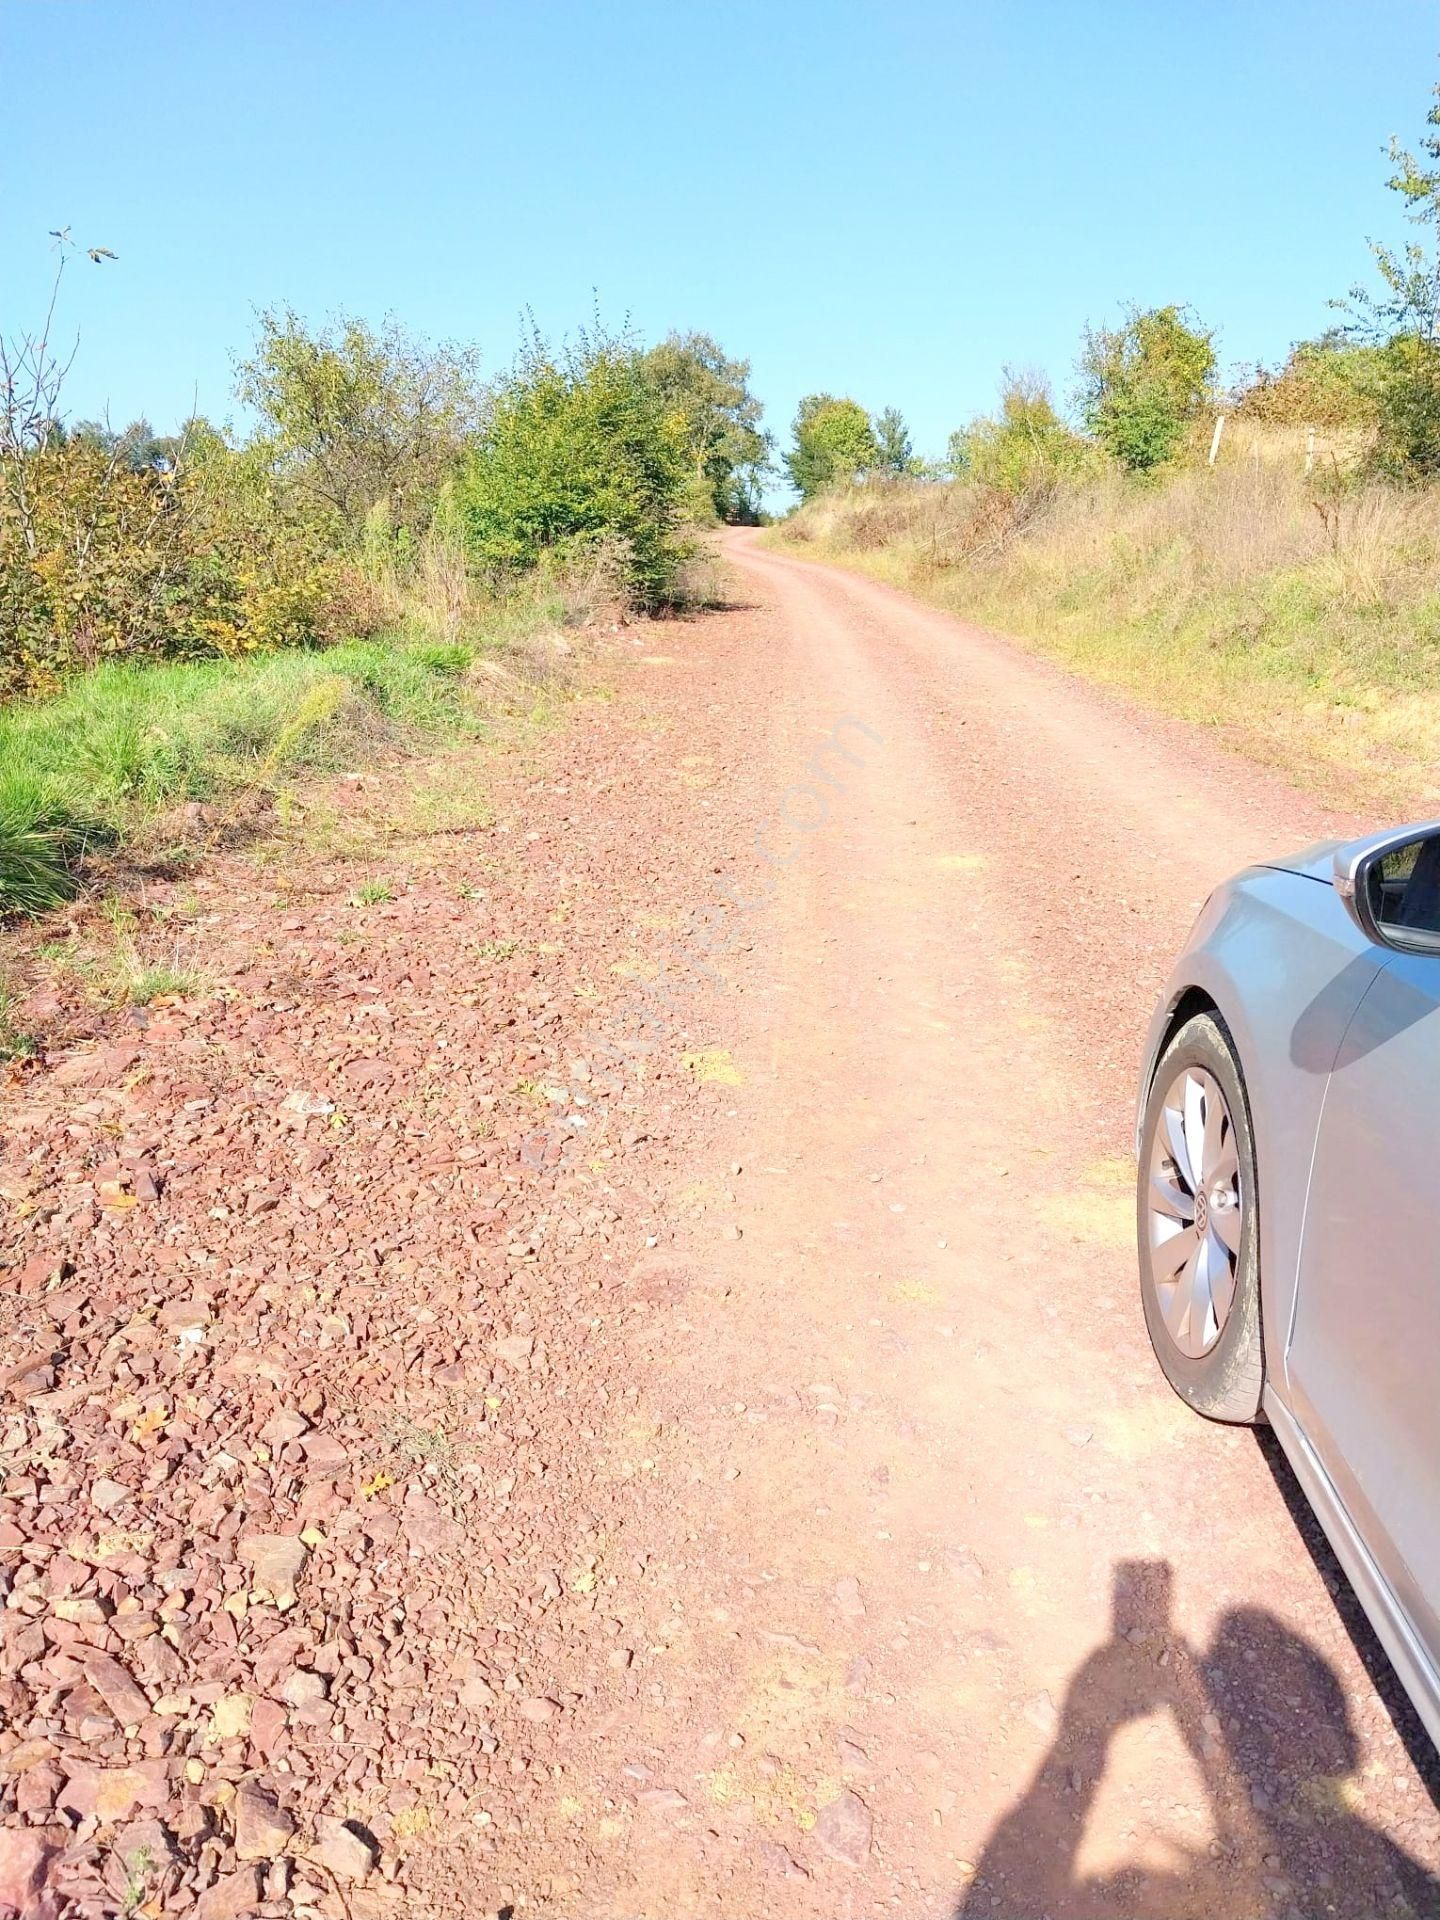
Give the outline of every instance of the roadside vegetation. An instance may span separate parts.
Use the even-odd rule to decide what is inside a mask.
[[[1170,712],[1225,729],[1250,752],[1321,781],[1360,804],[1432,812],[1440,798],[1440,240],[1440,89],[1419,154],[1393,146],[1391,182],[1417,232],[1407,248],[1372,247],[1376,282],[1337,302],[1338,324],[1320,338],[1297,344],[1278,368],[1247,368],[1221,383],[1216,332],[1181,305],[1126,310],[1114,323],[1087,329],[1078,350],[1076,391],[1063,405],[1040,374],[1006,368],[997,409],[953,433],[943,463],[897,467],[881,458],[858,404],[841,425],[823,406],[802,405],[787,463],[802,504],[767,538],[857,568],[1035,643],[1068,666]],[[816,419],[835,458],[816,457]]]
[[[707,334],[676,334],[654,347],[596,324],[557,348],[532,333],[509,368],[482,380],[477,351],[346,316],[316,327],[284,306],[263,313],[235,383],[250,424],[240,435],[197,417],[165,436],[140,419],[124,429],[66,418],[64,391],[70,356],[58,342],[65,271],[75,250],[62,233],[49,312],[36,330],[0,337],[0,916],[42,912],[74,893],[95,853],[165,831],[175,809],[207,808],[212,833],[300,772],[359,764],[379,750],[483,729],[500,690],[545,674],[555,630],[630,611],[663,616],[696,596],[705,527],[756,516],[770,449],[744,361],[730,359]]]

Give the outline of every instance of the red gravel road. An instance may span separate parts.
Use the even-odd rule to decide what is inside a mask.
[[[10,1207],[0,1526],[7,1593],[0,1663],[0,1902],[39,1915],[540,1915],[582,1920],[1031,1916],[1391,1916],[1434,1912],[1440,1833],[1425,1749],[1273,1449],[1189,1417],[1157,1379],[1135,1303],[1128,1145],[1137,1044],[1156,984],[1208,885],[1255,854],[1338,830],[1322,809],[1183,726],[1144,719],[987,636],[876,586],[735,539],[733,610],[607,637],[588,668],[611,698],[581,699],[552,735],[351,785],[347,813],[397,810],[424,778],[489,786],[495,821],[472,832],[380,841],[361,858],[292,849],[283,874],[232,854],[146,898],[173,913],[206,992],[56,1044],[8,1090],[0,1120],[0,1190]],[[397,898],[358,906],[357,880],[381,877]]]

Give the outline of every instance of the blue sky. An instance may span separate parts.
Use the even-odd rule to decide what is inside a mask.
[[[1039,366],[1067,391],[1082,326],[1136,302],[1186,301],[1220,330],[1223,362],[1272,358],[1330,321],[1325,304],[1366,270],[1365,239],[1399,232],[1381,149],[1391,131],[1415,142],[1439,67],[1440,9],[1432,0],[1183,5],[1117,0],[791,4],[786,1],[455,4],[440,0],[200,0],[184,5],[15,1],[0,6],[0,69],[6,72],[7,157],[0,181],[0,324],[11,331],[35,315],[53,265],[48,228],[115,249],[117,264],[68,268],[62,317],[81,336],[68,410],[171,424],[191,409],[232,416],[231,365],[258,305],[287,301],[306,315],[395,313],[421,332],[477,341],[491,369],[511,358],[524,306],[553,334],[601,312],[654,336],[697,325],[754,362],[754,383],[782,434],[802,392],[824,388],[904,411],[920,450],[939,453],[951,428],[992,402],[1002,362]]]

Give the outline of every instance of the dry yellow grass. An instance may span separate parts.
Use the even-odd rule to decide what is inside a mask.
[[[1440,812],[1440,491],[1403,491],[1376,483],[1337,488],[1288,464],[1238,460],[1144,484],[1113,474],[1064,488],[1017,525],[993,497],[965,485],[906,483],[855,488],[803,507],[766,537],[797,552],[844,563],[1031,643],[1070,668],[1164,711],[1224,729],[1235,745],[1351,804],[1402,815]]]

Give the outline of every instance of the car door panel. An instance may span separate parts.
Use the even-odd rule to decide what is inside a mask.
[[[1424,1596],[1440,1594],[1440,1199],[1437,1193],[1437,1144],[1440,1140],[1440,958],[1426,954],[1389,953],[1348,1024],[1326,1088],[1311,1172],[1286,1373],[1291,1408],[1432,1660],[1440,1662],[1440,1617]]]

